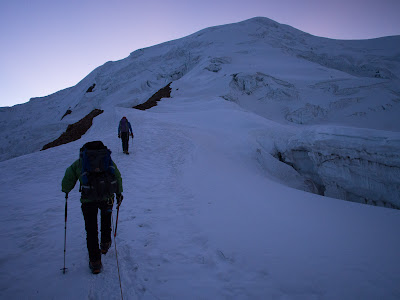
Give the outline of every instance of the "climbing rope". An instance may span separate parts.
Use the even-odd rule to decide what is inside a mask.
[[[113,214],[112,216],[112,220],[114,240],[114,244],[116,256],[117,265],[119,281],[121,294],[121,299],[123,300],[122,284],[121,283],[120,271],[119,267],[117,251],[116,240],[116,232],[114,228]]]

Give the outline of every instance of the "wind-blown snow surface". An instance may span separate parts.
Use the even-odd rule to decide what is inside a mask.
[[[400,207],[399,117],[400,110],[400,85],[399,36],[367,41],[339,41],[317,38],[264,18],[256,18],[245,22],[206,29],[185,38],[134,52],[124,60],[108,63],[96,69],[76,86],[46,97],[0,111],[1,172],[0,179],[2,246],[0,253],[0,298],[33,299],[118,299],[120,295],[114,247],[103,259],[104,272],[94,277],[89,271],[83,219],[80,208],[78,187],[70,193],[67,238],[67,274],[62,275],[64,231],[64,196],[59,185],[66,169],[78,156],[79,149],[86,141],[101,140],[113,151],[113,157],[123,176],[125,199],[120,211],[117,244],[124,299],[396,299],[400,298],[399,211],[323,197],[313,193],[361,202]],[[94,108],[104,109],[104,113],[95,118],[93,125],[81,139],[69,144],[38,152],[43,145],[58,137],[67,127],[89,113]],[[128,116],[136,133],[130,156],[123,155],[116,131],[121,116]],[[128,108],[143,102],[172,80],[172,98],[162,100],[156,107],[144,112]],[[73,111],[60,121],[67,109]],[[93,92],[86,92],[95,83]]]
[[[104,271],[96,277],[89,272],[83,219],[80,209],[78,187],[70,194],[67,233],[66,275],[62,274],[64,227],[64,198],[60,190],[60,182],[66,169],[78,156],[79,149],[84,142],[100,138],[113,152],[113,157],[123,176],[125,198],[121,207],[116,241],[124,299],[398,299],[400,292],[399,284],[400,242],[397,229],[400,225],[399,211],[331,199],[287,187],[277,182],[275,172],[285,172],[284,168],[266,172],[258,163],[256,132],[280,128],[274,124],[219,98],[194,101],[176,97],[164,101],[148,112],[117,108],[107,111],[95,119],[93,126],[81,140],[62,146],[1,162],[1,222],[3,246],[0,251],[1,263],[1,299],[118,299],[120,295],[115,248],[103,257]],[[126,115],[136,130],[130,157],[122,154],[115,130],[121,115]]]

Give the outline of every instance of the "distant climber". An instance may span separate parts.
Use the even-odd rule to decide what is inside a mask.
[[[106,254],[111,245],[111,221],[112,209],[114,201],[114,194],[116,194],[117,204],[118,209],[123,199],[122,193],[123,192],[121,175],[117,167],[111,158],[111,151],[100,141],[93,141],[85,144],[80,150],[80,157],[71,166],[67,168],[62,183],[62,192],[66,192],[66,198],[68,198],[68,194],[74,187],[78,179],[80,180],[81,202],[81,207],[84,218],[87,237],[87,246],[89,257],[89,266],[94,274],[100,273],[102,268],[101,258],[101,254]],[[98,224],[97,220],[98,208],[101,212],[101,241],[99,250],[98,229]]]
[[[118,130],[118,138],[120,138],[122,139],[122,143],[123,153],[128,154],[129,154],[128,149],[129,151],[129,134],[132,138],[134,137],[131,125],[130,123],[125,116],[120,120]],[[130,131],[130,135],[129,133]]]

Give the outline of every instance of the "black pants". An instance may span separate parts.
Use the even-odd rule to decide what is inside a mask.
[[[122,132],[121,135],[123,151],[128,151],[129,145],[129,132]]]
[[[99,248],[98,233],[98,224],[97,219],[98,209],[102,210],[101,211],[101,243],[107,243],[111,241],[111,222],[112,206],[105,201],[100,201],[102,202],[84,203],[81,206],[85,222],[85,226],[87,237],[87,245],[89,256],[90,261],[97,261],[101,259],[101,253]]]

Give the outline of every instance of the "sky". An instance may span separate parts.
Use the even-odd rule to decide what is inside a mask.
[[[94,69],[108,61],[122,60],[135,50],[186,36],[204,28],[236,22],[259,16],[269,18],[280,23],[289,25],[313,35],[337,39],[366,39],[400,34],[400,0],[337,0],[333,1],[317,0],[249,0],[245,1],[219,0],[132,1],[124,0],[73,0],[65,1],[43,0],[0,0],[0,107],[28,102],[30,98],[44,96],[75,85]]]

